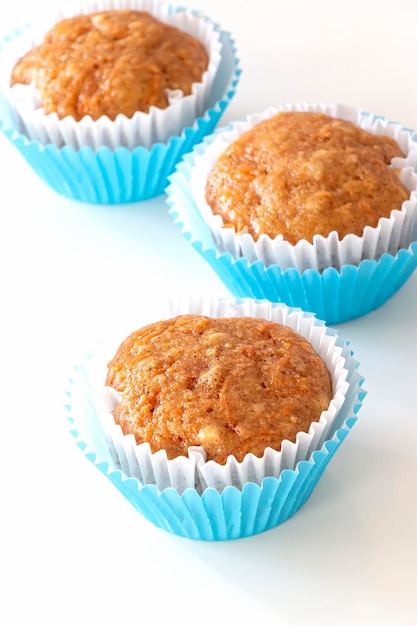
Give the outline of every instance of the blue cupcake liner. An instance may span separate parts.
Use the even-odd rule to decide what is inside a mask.
[[[195,489],[187,489],[181,495],[172,487],[159,491],[155,485],[141,485],[136,478],[129,477],[115,466],[98,416],[92,400],[92,392],[88,378],[89,368],[95,353],[89,354],[74,368],[66,390],[66,416],[70,424],[70,431],[76,443],[90,462],[102,472],[139,513],[156,526],[168,532],[182,537],[206,541],[221,541],[248,537],[272,529],[288,520],[306,503],[323,474],[327,466],[357,420],[357,415],[366,393],[363,389],[364,379],[358,371],[358,365],[347,343],[336,334],[336,343],[342,350],[348,372],[349,389],[346,395],[343,421],[336,419],[332,432],[319,450],[314,451],[309,459],[300,461],[294,469],[285,469],[276,477],[265,477],[261,485],[246,483],[242,490],[230,485],[221,492],[209,487],[200,494]]]
[[[213,24],[214,29],[218,32],[222,48],[221,61],[212,87],[206,112],[194,122],[193,126],[185,128],[180,136],[174,136],[166,143],[156,143],[149,149],[139,146],[131,151],[123,147],[112,150],[104,146],[95,151],[87,146],[77,150],[70,146],[58,147],[52,144],[44,145],[37,141],[33,141],[16,131],[9,105],[0,93],[0,130],[18,150],[36,173],[47,185],[65,197],[87,203],[106,204],[115,204],[135,202],[151,198],[163,193],[166,186],[168,177],[174,170],[179,160],[207,135],[212,133],[235,93],[241,73],[233,40],[230,33],[221,30],[218,25]],[[16,30],[0,41],[0,47],[19,36],[25,29]]]
[[[166,191],[169,214],[184,237],[212,268],[235,298],[248,297],[279,302],[311,312],[329,324],[342,323],[364,315],[381,306],[403,286],[417,266],[417,231],[413,236],[413,241],[408,248],[399,250],[395,255],[384,254],[377,260],[364,260],[358,265],[344,265],[340,271],[330,267],[321,272],[314,269],[308,269],[302,273],[293,268],[283,270],[277,263],[267,266],[261,261],[250,262],[245,256],[235,259],[231,254],[219,251],[209,227],[202,218],[196,202],[193,197],[190,184],[191,172],[197,154],[204,150],[205,143],[212,141],[221,128],[215,134],[205,138],[201,144],[196,145],[191,153],[185,155],[170,178]]]

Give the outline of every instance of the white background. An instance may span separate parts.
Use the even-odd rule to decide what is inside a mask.
[[[339,333],[351,341],[369,392],[355,427],[329,467],[310,500],[297,515],[278,528],[253,538],[224,543],[194,542],[169,535],[147,523],[77,449],[67,431],[63,394],[69,369],[94,342],[120,326],[121,334],[138,326],[151,309],[150,299],[190,293],[228,295],[211,269],[182,238],[167,213],[164,198],[125,206],[88,206],[61,198],[38,180],[14,148],[0,136],[0,359],[1,403],[0,458],[0,623],[9,626],[34,623],[44,626],[132,624],[167,624],[180,619],[198,624],[258,624],[342,626],[415,626],[417,622],[417,419],[416,396],[417,312],[417,272],[385,306],[361,319],[340,325]],[[201,10],[234,34],[243,72],[237,94],[223,117],[222,123],[277,104],[302,100],[355,105],[417,129],[417,5],[415,0],[338,2],[333,0],[188,0],[187,6]],[[0,4],[0,34],[25,21],[29,7],[47,14],[47,3],[18,0]]]

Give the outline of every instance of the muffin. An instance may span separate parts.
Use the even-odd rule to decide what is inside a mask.
[[[231,454],[240,462],[249,452],[261,458],[267,446],[279,451],[284,438],[294,442],[299,431],[308,432],[311,423],[320,419],[321,413],[327,409],[332,398],[332,383],[327,367],[306,339],[288,327],[266,320],[247,317],[235,318],[215,318],[189,314],[156,322],[138,330],[125,339],[110,363],[106,383],[121,394],[120,402],[112,413],[115,420],[125,434],[133,433],[137,444],[148,442],[152,451],[165,450],[169,459],[186,454],[190,446],[203,446],[207,459],[223,464]]]
[[[71,429],[80,448],[145,517],[159,527],[185,537],[207,540],[221,540],[249,536],[277,526],[293,515],[308,499],[328,463],[354,424],[365,393],[362,388],[363,380],[348,343],[310,314],[266,301],[192,298],[182,302],[169,302],[166,311],[126,337],[100,343],[75,369],[68,392]]]
[[[170,213],[185,235],[219,275],[234,296],[264,297],[313,312],[329,323],[339,323],[365,314],[381,305],[399,289],[416,267],[415,244],[417,240],[416,174],[417,146],[411,132],[397,124],[350,107],[301,104],[268,110],[219,130],[185,157],[170,180],[167,192]]]
[[[33,83],[40,95],[42,109],[47,114],[56,113],[60,120],[70,115],[76,122],[88,115],[95,121],[103,115],[114,121],[120,113],[130,119],[138,110],[148,114],[152,105],[164,110],[169,104],[169,94],[178,90],[184,95],[191,94],[193,84],[201,82],[208,65],[208,53],[200,41],[175,27],[164,23],[145,11],[115,9],[82,15],[78,15],[61,20],[48,31],[40,44],[29,51],[15,63],[11,75],[11,86],[18,84],[29,85]]]
[[[154,0],[128,0],[122,4],[105,0],[98,11],[96,3],[87,0],[80,9],[67,7],[49,19],[17,32],[2,42],[0,86],[0,127],[42,178],[59,193],[81,201],[113,204],[146,199],[162,193],[169,175],[181,156],[213,130],[233,95],[239,76],[238,64],[230,35],[204,16]]]
[[[340,240],[351,233],[361,237],[366,226],[376,227],[381,217],[389,217],[392,211],[400,208],[411,194],[399,178],[397,169],[390,167],[393,157],[406,157],[394,139],[384,135],[377,135],[356,126],[352,122],[316,112],[286,111],[279,112],[240,135],[218,158],[208,176],[206,186],[206,200],[213,214],[221,216],[225,225],[234,228],[236,233],[247,232],[256,240],[263,234],[273,239],[279,235],[294,246],[300,239],[312,243],[315,235],[326,237],[335,230]]]

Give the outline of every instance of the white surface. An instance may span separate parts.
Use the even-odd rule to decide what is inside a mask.
[[[1,386],[2,390],[0,560],[1,589],[0,623],[7,625],[167,624],[180,617],[199,624],[266,623],[286,626],[341,625],[413,626],[417,624],[417,418],[415,381],[417,342],[417,272],[387,305],[363,318],[340,326],[340,334],[350,339],[369,390],[359,420],[304,508],[284,525],[257,537],[226,543],[199,543],[174,537],[148,524],[81,454],[66,431],[63,391],[68,370],[93,341],[117,325],[130,331],[149,311],[149,298],[193,292],[228,295],[208,265],[185,242],[169,219],[163,199],[118,207],[87,206],[60,198],[36,178],[14,148],[0,137]],[[238,92],[222,122],[280,103],[301,100],[352,103],[417,129],[417,5],[415,0],[335,2],[331,0],[189,0],[188,6],[202,10],[234,34],[243,70]],[[30,0],[0,4],[0,33],[23,20]]]

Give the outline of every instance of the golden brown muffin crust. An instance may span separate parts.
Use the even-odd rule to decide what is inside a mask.
[[[186,454],[189,446],[203,446],[208,458],[223,464],[229,455],[234,455],[239,462],[249,452],[261,457],[267,446],[280,450],[283,438],[295,441],[297,432],[308,431],[311,422],[319,420],[322,411],[328,408],[332,395],[332,382],[326,366],[307,340],[289,328],[273,322],[248,317],[215,319],[196,315],[184,315],[153,323],[131,334],[121,345],[109,364],[106,384],[122,393],[122,399],[113,414],[125,434],[133,433],[137,443],[149,442],[152,451],[166,450],[169,459]]]
[[[318,113],[293,111],[278,113],[244,133],[224,151],[211,170],[206,184],[206,199],[214,214],[222,216],[225,226],[234,227],[237,232],[249,232],[256,241],[263,232],[273,238],[280,234],[293,245],[302,239],[312,242],[314,234],[326,236],[333,231],[339,232],[339,240],[351,232],[361,237],[365,226],[375,227],[381,217],[388,217],[393,209],[401,209],[402,203],[409,198],[409,192],[399,179],[397,172],[389,166],[393,157],[404,155],[395,141],[389,137],[372,134],[346,121]]]
[[[130,10],[110,10],[65,19],[55,25],[46,35],[43,42],[19,60],[12,71],[11,84],[34,82],[41,96],[43,109],[47,114],[56,112],[60,119],[70,115],[77,120],[88,114],[95,120],[105,114],[113,121],[119,113],[130,117],[137,111],[148,112],[151,106],[165,109],[168,105],[166,90],[181,89],[185,95],[190,94],[193,82],[200,82],[208,64],[208,55],[202,43],[190,35],[160,21],[147,12]]]

